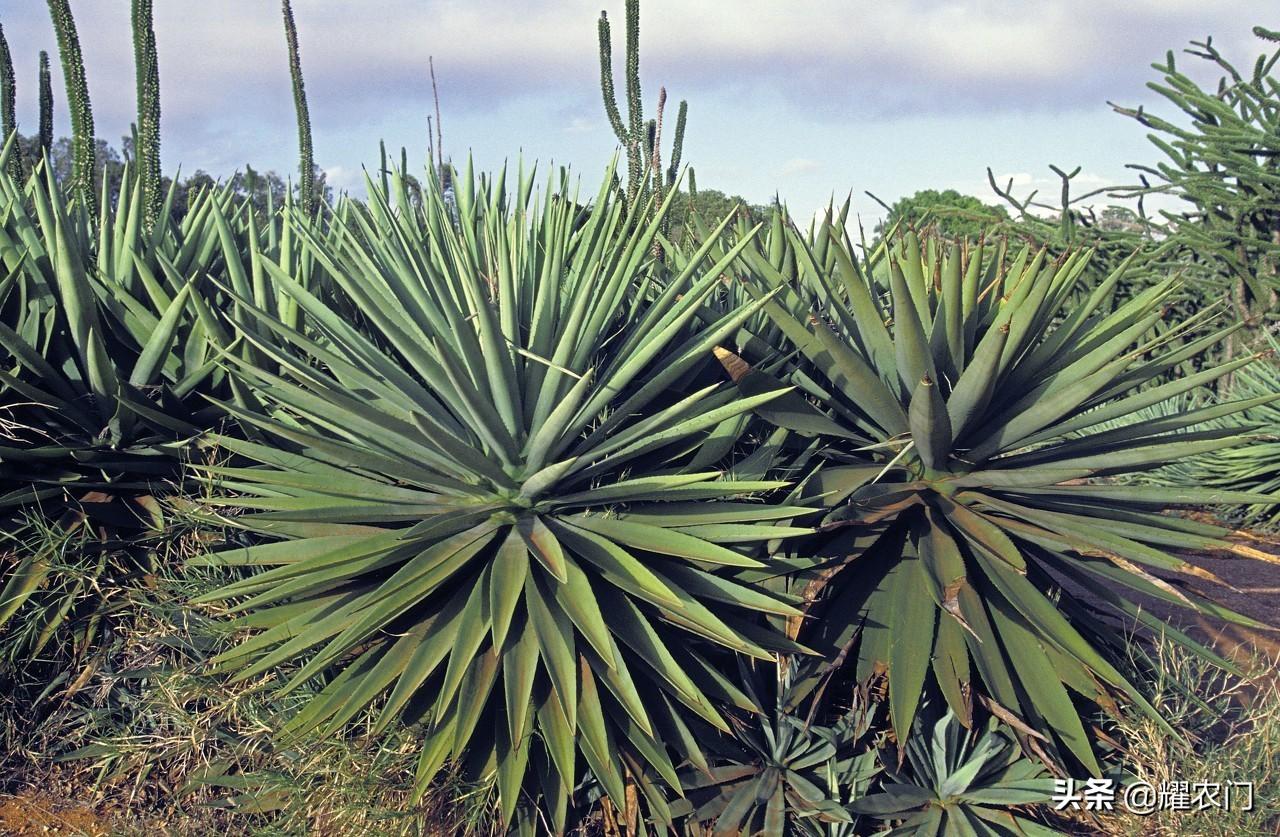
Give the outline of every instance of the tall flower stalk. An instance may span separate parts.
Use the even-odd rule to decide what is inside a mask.
[[[659,147],[663,112],[666,98],[665,88],[661,89],[655,118],[646,123],[644,119],[639,72],[639,0],[627,0],[625,8],[626,23],[624,84],[627,109],[625,121],[618,104],[612,62],[612,35],[607,13],[602,11],[598,24],[599,53],[602,95],[607,117],[627,156],[627,184],[626,193],[629,205],[641,204],[653,193],[661,203],[665,189],[673,186],[681,158],[688,103],[682,100],[679,106],[670,166],[664,178]]]
[[[72,127],[72,175],[71,190],[86,207],[91,215],[96,214],[96,198],[93,180],[96,165],[95,130],[82,53],[69,0],[47,0],[57,37],[66,87]]]
[[[15,78],[11,55],[1,24],[0,26],[0,125],[2,125],[3,135],[0,139],[0,145],[7,141],[17,130],[15,110]],[[22,173],[21,149],[16,147],[11,152],[6,162],[11,175],[16,178],[20,178]]]
[[[282,0],[282,11],[289,54],[289,60],[299,137],[299,161],[300,177],[299,188],[300,200],[308,213],[315,210],[315,183],[311,128],[299,53],[296,25],[289,0]]]
[[[48,53],[42,50],[39,55],[39,104],[40,108],[39,129],[39,146],[36,153],[46,155],[51,152],[53,140],[53,97],[51,72]]]
[[[145,225],[149,230],[157,223],[163,206],[160,153],[160,104],[157,51],[152,16],[152,0],[133,0],[132,15],[137,93],[137,138],[136,155],[138,170],[138,181],[142,191]]]

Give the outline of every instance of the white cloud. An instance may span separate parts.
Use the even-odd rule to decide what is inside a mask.
[[[325,183],[337,192],[350,191],[358,188],[362,189],[364,185],[364,176],[363,172],[339,165],[324,168]]]
[[[598,117],[590,118],[583,116],[575,116],[570,118],[563,130],[565,133],[574,134],[593,133],[601,130],[602,126],[602,120]]]
[[[1248,40],[1248,23],[1269,17],[1274,9],[1261,0],[909,0],[896,3],[813,0],[799,4],[764,0],[736,0],[732,9],[711,0],[645,0],[641,36],[645,84],[665,83],[675,100],[709,87],[771,88],[796,105],[846,114],[849,104],[889,111],[1066,105],[1124,93],[1114,78],[1146,79],[1146,63],[1190,38],[1216,30],[1233,41]],[[426,57],[433,54],[446,108],[491,108],[495,100],[531,95],[561,95],[577,100],[594,94],[597,74],[596,23],[602,4],[614,20],[615,65],[622,67],[621,0],[539,0],[520,4],[499,0],[367,0],[357,6],[337,0],[295,0],[303,64],[318,116],[329,110],[354,119],[411,103],[422,107],[431,97]],[[156,15],[165,103],[177,115],[242,111],[288,119],[288,78],[278,5],[257,0],[221,0],[215,3],[157,3]],[[95,98],[108,112],[126,114],[131,111],[133,83],[127,5],[114,0],[83,0],[75,6]],[[44,4],[30,2],[4,16],[20,69],[33,64],[36,48],[54,48]]]
[[[819,161],[807,158],[801,158],[797,157],[786,160],[781,166],[779,172],[782,177],[789,177],[817,172],[823,167]]]
[[[995,174],[995,180],[1003,188],[1010,186],[1014,188],[1026,188],[1035,182],[1035,176],[1028,172],[1016,172],[1012,173]]]

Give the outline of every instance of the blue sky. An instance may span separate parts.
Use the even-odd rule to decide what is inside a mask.
[[[1054,188],[1048,165],[1083,166],[1082,188],[1129,181],[1124,164],[1158,159],[1139,125],[1112,112],[1106,102],[1159,104],[1144,87],[1165,51],[1211,34],[1221,50],[1247,67],[1264,46],[1249,33],[1253,24],[1280,27],[1275,4],[1261,0],[903,0],[895,3],[826,0],[642,0],[641,48],[646,116],[651,114],[660,84],[669,90],[669,116],[682,97],[691,103],[684,158],[698,169],[698,183],[764,202],[777,192],[800,216],[851,190],[866,222],[881,214],[864,189],[889,201],[922,188],[953,188],[995,201],[984,174],[987,165],[1022,191]],[[599,96],[595,27],[601,7],[614,19],[615,57],[621,63],[622,0],[531,0],[294,0],[319,162],[338,186],[361,192],[361,165],[376,165],[379,139],[408,148],[412,166],[425,162],[426,120],[431,104],[427,57],[433,54],[440,86],[445,150],[459,163],[470,150],[481,168],[492,168],[515,156],[570,164],[593,182],[616,148]],[[274,0],[155,0],[163,108],[164,166],[226,175],[246,164],[288,172],[295,164],[296,138],[279,6]],[[74,0],[99,135],[117,144],[133,118],[135,104],[128,4],[120,0]],[[19,128],[34,131],[37,54],[41,48],[57,54],[45,4],[36,0],[0,0],[0,17],[17,67]],[[68,130],[60,74],[55,66],[58,133]]]

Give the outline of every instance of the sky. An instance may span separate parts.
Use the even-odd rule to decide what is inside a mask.
[[[1159,160],[1141,125],[1110,110],[1108,100],[1170,114],[1171,107],[1145,87],[1169,48],[1190,68],[1202,63],[1180,53],[1189,41],[1212,35],[1219,50],[1247,68],[1266,45],[1250,34],[1254,24],[1280,29],[1280,8],[1265,0],[727,0],[643,0],[641,7],[641,77],[646,118],[653,114],[660,85],[668,89],[668,138],[678,100],[690,102],[683,158],[696,169],[698,183],[764,203],[777,194],[799,217],[851,192],[863,222],[874,223],[883,212],[866,190],[890,203],[921,188],[954,189],[998,203],[986,179],[987,166],[1019,192],[1057,192],[1049,165],[1084,169],[1075,182],[1081,190],[1134,182],[1126,164]],[[433,111],[427,56],[433,56],[439,86],[444,150],[459,165],[471,154],[478,168],[491,170],[517,158],[572,166],[587,186],[596,183],[617,146],[601,102],[595,26],[603,7],[614,24],[614,56],[621,74],[623,0],[293,0],[318,164],[338,188],[363,193],[362,167],[377,168],[379,138],[395,153],[407,147],[411,168],[426,165],[427,115]],[[154,0],[162,98],[162,158],[166,173],[203,169],[222,178],[247,165],[287,173],[296,167],[296,133],[280,7],[274,0]],[[124,0],[73,0],[98,134],[117,145],[133,120],[136,106],[129,6]],[[56,46],[44,1],[0,0],[0,17],[15,63],[19,130],[36,129],[38,51],[53,55],[57,132],[69,132]]]

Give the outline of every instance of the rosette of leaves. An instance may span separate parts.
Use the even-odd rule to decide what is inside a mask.
[[[733,717],[734,736],[729,745],[713,755],[710,762],[692,764],[681,776],[685,798],[672,805],[672,812],[686,821],[688,831],[694,835],[783,834],[826,836],[855,833],[856,816],[847,809],[850,802],[864,795],[879,769],[878,756],[869,739],[874,715],[872,706],[857,705],[831,718],[821,700],[822,690],[800,700],[787,675],[779,675],[785,682],[773,686],[774,697],[758,672],[740,666],[742,683],[757,704],[769,707],[767,713]]]
[[[438,183],[428,180],[420,203],[404,201],[395,213],[372,182],[370,208],[339,207],[340,231],[325,244],[300,227],[307,253],[333,282],[333,303],[315,295],[269,263],[266,270],[314,324],[312,333],[299,334],[247,300],[238,300],[246,314],[290,344],[288,352],[246,330],[245,338],[282,370],[277,376],[240,360],[234,368],[263,408],[227,407],[241,422],[275,440],[271,445],[216,439],[243,462],[208,470],[228,494],[218,502],[239,511],[232,523],[277,540],[211,555],[206,560],[255,570],[205,599],[229,602],[256,635],[214,661],[242,680],[294,663],[285,692],[318,677],[331,678],[281,732],[285,737],[337,729],[378,700],[374,734],[401,720],[425,725],[417,786],[422,791],[447,759],[463,759],[468,776],[496,778],[502,816],[513,817],[525,778],[555,828],[563,829],[572,790],[587,767],[620,809],[632,782],[659,812],[666,807],[662,787],[680,788],[675,764],[701,752],[691,728],[700,723],[729,732],[724,705],[753,709],[753,700],[724,673],[722,656],[765,658],[796,645],[764,625],[762,614],[796,615],[793,605],[734,579],[740,569],[760,566],[763,542],[810,530],[770,524],[807,511],[747,501],[780,483],[725,479],[716,465],[726,447],[713,431],[777,393],[742,397],[721,382],[687,388],[697,370],[716,365],[710,351],[761,305],[756,302],[703,329],[694,316],[737,251],[710,265],[700,255],[674,274],[649,255],[663,213],[639,206],[645,225],[629,224],[625,207],[603,188],[585,217],[549,183],[543,199],[533,198],[533,176],[522,172],[511,195],[502,176],[479,182],[470,173],[452,178],[457,209],[447,206]]]
[[[1268,335],[1271,345],[1268,357],[1237,372],[1232,381],[1231,393],[1235,396],[1263,400],[1242,415],[1243,422],[1260,429],[1259,438],[1246,447],[1225,450],[1197,459],[1187,477],[1221,489],[1251,492],[1268,497],[1268,501],[1246,507],[1240,516],[1247,526],[1274,532],[1280,525],[1280,407],[1266,397],[1280,391],[1280,369],[1275,358],[1280,346],[1274,338]]]
[[[133,238],[125,250],[111,248],[137,218],[138,205],[130,213],[127,186],[122,192],[125,208],[119,224],[105,203],[93,226],[82,208],[68,210],[62,191],[46,168],[28,181],[23,194],[6,175],[0,185],[0,454],[0,518],[14,539],[5,547],[4,586],[0,596],[0,627],[25,607],[43,625],[32,653],[44,645],[60,622],[79,609],[94,607],[93,578],[117,562],[91,558],[97,552],[131,548],[131,540],[161,527],[160,495],[179,477],[183,442],[220,420],[221,411],[200,397],[222,374],[201,323],[215,323],[212,312],[179,275],[148,276],[139,295],[115,281],[114,258],[133,267],[144,264],[141,239]],[[55,563],[45,552],[24,548],[23,522],[32,520],[57,543],[82,526],[89,531],[75,537],[95,570],[67,585],[46,585]],[[46,600],[41,591],[47,587],[75,591]],[[89,240],[90,230],[100,233],[96,243]]]
[[[830,204],[824,212],[825,223],[814,222],[805,239],[797,236],[785,207],[776,207],[756,236],[752,251],[744,255],[775,276],[795,276],[801,268],[799,260],[812,261],[834,271],[834,246],[853,247],[847,238],[841,242],[836,230],[847,230],[852,201],[847,200],[840,205]],[[767,353],[771,347],[785,344],[786,337],[768,315],[761,311],[747,320],[737,336],[745,352],[757,355]],[[748,282],[727,282],[721,294],[711,300],[700,316],[708,322],[753,299]],[[750,231],[753,225],[738,207],[731,235],[719,239],[712,253],[718,256],[734,246],[734,240]],[[887,258],[887,239],[881,239],[872,247],[863,239],[860,245],[866,254],[863,269],[873,270]],[[711,230],[705,220],[695,214],[688,219],[689,233],[698,241],[707,241]],[[676,266],[682,266],[691,254],[677,249],[668,256]],[[807,250],[797,250],[797,244],[808,240]]]
[[[893,744],[883,749],[885,779],[878,791],[854,801],[852,810],[898,824],[887,835],[930,837],[971,837],[978,834],[993,837],[1036,837],[1060,833],[1021,814],[1016,808],[1050,801],[1055,783],[1042,766],[1023,756],[1014,737],[990,719],[984,729],[966,729],[950,710],[930,728],[919,729],[905,745],[903,753]]]
[[[1274,393],[1118,427],[1106,425],[1251,363],[1246,357],[1161,384],[1160,375],[1215,345],[1238,324],[1182,342],[1219,313],[1209,309],[1156,335],[1152,331],[1177,283],[1170,277],[1115,307],[1109,303],[1123,267],[1094,286],[1085,281],[1088,251],[1049,260],[1043,251],[1012,253],[980,244],[958,248],[907,234],[894,242],[881,272],[869,271],[838,232],[828,231],[824,254],[793,230],[796,271],[779,271],[755,247],[746,249],[739,269],[787,340],[754,364],[723,349],[721,357],[745,397],[790,382],[799,389],[756,409],[759,415],[785,428],[823,440],[823,464],[812,472],[800,495],[827,507],[822,538],[804,547],[825,565],[822,592],[803,642],[849,664],[863,682],[886,676],[893,728],[905,741],[923,690],[935,687],[966,724],[976,699],[1018,729],[1047,760],[1099,770],[1077,700],[1108,707],[1119,695],[1156,714],[1116,661],[1124,659],[1119,620],[1131,620],[1166,633],[1219,664],[1230,665],[1137,606],[1133,592],[1255,626],[1194,591],[1189,580],[1217,580],[1172,551],[1215,549],[1266,557],[1228,539],[1229,530],[1162,513],[1169,506],[1256,501],[1257,496],[1217,490],[1108,484],[1103,480],[1246,442],[1249,428],[1213,426],[1214,420],[1275,399]],[[759,344],[739,338],[747,353]]]

